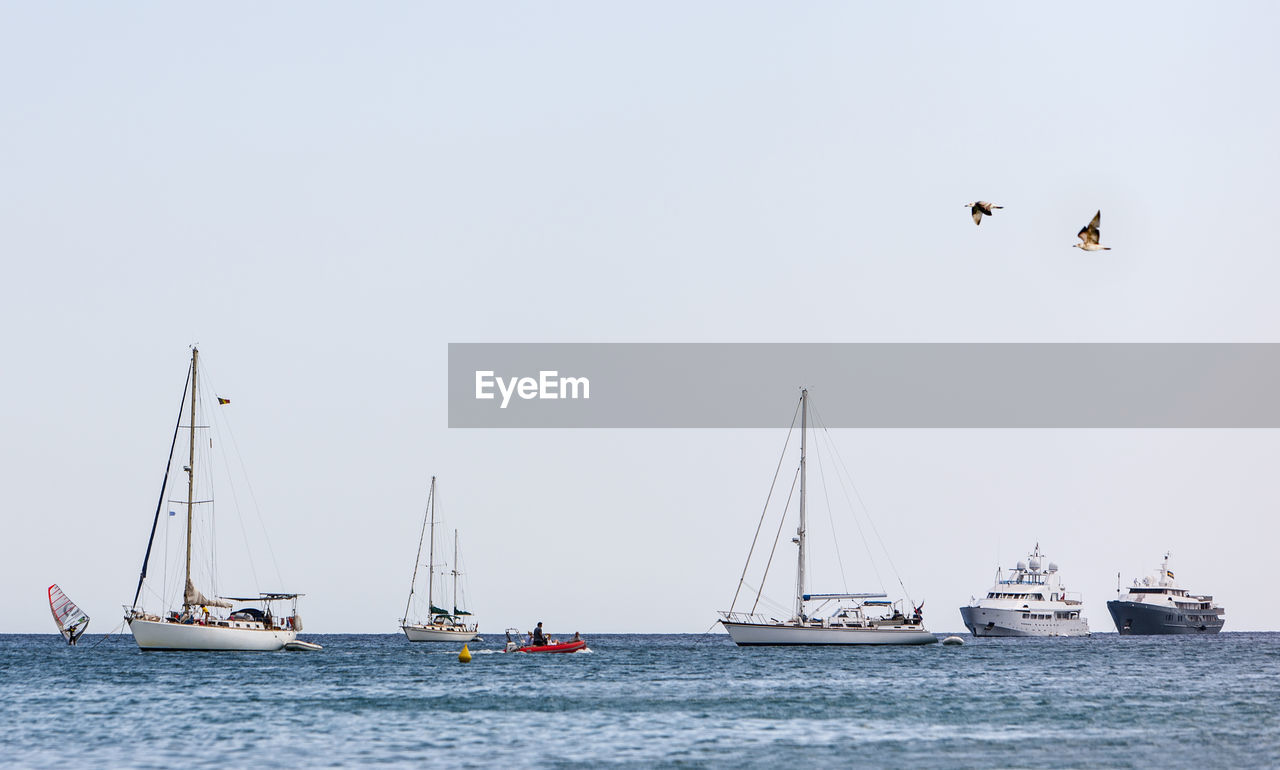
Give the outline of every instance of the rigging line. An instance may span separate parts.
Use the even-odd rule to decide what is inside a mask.
[[[208,490],[196,497],[207,497],[210,502],[209,506],[196,516],[192,526],[192,535],[198,551],[206,557],[207,561],[193,562],[193,574],[196,568],[207,569],[204,574],[193,580],[199,590],[208,593],[216,598],[217,592],[216,557],[216,534],[215,525],[216,515],[212,501],[215,496],[213,471],[210,454],[202,443],[197,443],[197,459],[196,466],[200,474],[194,483],[194,490]],[[207,418],[210,411],[207,404],[202,405],[200,399],[208,400],[202,391],[197,391],[196,414]],[[185,604],[185,585],[183,586],[183,596]]]
[[[212,446],[215,434],[218,442],[218,455],[222,458],[229,490],[244,545],[244,552],[254,585],[261,588],[261,582],[256,570],[256,564],[248,536],[243,514],[231,475],[232,465],[223,445],[223,435],[232,436],[230,423],[218,407],[217,398],[218,390],[214,384],[210,369],[206,362],[205,375],[207,385],[204,398],[205,412],[210,416],[206,421],[210,427],[209,454],[213,454]],[[268,549],[272,546],[262,523],[260,513],[254,508]],[[283,589],[283,583],[272,552],[271,559],[277,575],[278,585]],[[249,486],[248,473],[244,470],[243,459],[239,460],[247,488]],[[211,488],[213,483],[212,476],[212,462],[208,462]],[[212,532],[216,518],[211,511],[210,526]],[[211,563],[211,574],[216,581],[217,576]],[[216,547],[216,539],[212,547]]]
[[[771,498],[789,443],[801,405],[802,399],[797,401],[796,409],[777,465],[773,479],[771,483],[757,528],[736,590],[729,611],[733,612],[746,575]]]
[[[202,560],[193,557],[192,568],[192,583],[202,592],[207,591],[211,593],[217,593],[213,589],[213,583],[212,564],[207,564]],[[193,550],[200,554],[211,553],[212,546],[208,542],[212,535],[193,523],[192,531],[193,543]],[[185,585],[183,589],[185,601]]]
[[[211,501],[207,515],[209,534],[208,558],[209,562],[209,578],[208,587],[211,592],[212,597],[216,600],[219,590],[219,576],[217,570],[217,548],[216,525],[218,518],[216,510],[216,502],[212,502],[216,497],[214,472],[211,447],[207,448],[202,445],[200,449],[206,461],[201,464],[209,490],[207,498]],[[213,413],[209,406],[209,394],[205,392],[202,396],[205,403],[204,410],[206,415]],[[250,558],[250,565],[252,570],[252,562]],[[210,435],[209,442],[213,441]],[[207,420],[210,425],[214,424]]]
[[[235,490],[234,484],[227,484],[229,489],[245,548],[245,552],[253,581],[255,586],[261,587],[261,583],[257,574],[244,520]],[[226,467],[230,468],[231,464],[221,440],[221,433],[219,429],[225,421],[219,415],[217,410],[213,410],[213,418],[209,421],[218,437],[218,451]],[[281,590],[285,590],[282,579],[279,584]],[[210,382],[210,390],[216,393]]]
[[[273,569],[283,591],[285,583],[279,570],[279,566],[269,534],[262,518],[259,504],[241,453],[229,420],[224,420],[228,437],[231,441],[233,450],[238,462],[254,508],[254,512],[257,519],[272,562]],[[206,374],[209,385],[209,390],[213,391],[213,384]],[[206,373],[208,368],[206,364]]]
[[[762,596],[761,601],[767,609],[777,612],[782,615],[788,615],[793,611],[793,607],[782,604],[773,600],[766,596]],[[748,583],[747,586],[750,589],[756,587]],[[762,591],[762,586],[757,590]]]
[[[165,522],[163,540],[163,550],[164,558],[161,563],[162,567],[162,572],[159,581],[162,587],[162,593],[168,594],[170,587],[169,563],[170,547],[170,535],[171,523],[169,519],[174,518],[167,515],[164,516]]]
[[[859,538],[864,548],[867,558],[867,562],[870,566],[878,584],[882,591],[886,590],[883,578],[879,571],[876,559],[869,546],[869,541],[862,526],[844,480],[839,474],[838,465],[835,469],[837,481],[849,507],[852,519],[859,534]],[[821,434],[829,444],[831,450],[835,450],[833,439],[824,426]],[[818,419],[815,412],[815,423]]]
[[[432,492],[429,497],[428,505],[424,510],[423,524],[420,533],[420,537],[417,552],[414,562],[414,568],[409,595],[406,606],[404,619],[402,619],[402,623],[407,623],[412,602],[416,586],[416,577],[419,566],[422,545],[426,529],[428,516],[434,501],[434,491],[435,479],[433,476],[432,481]]]
[[[755,602],[752,607],[751,614],[755,614],[755,610],[759,603],[771,564],[773,558],[776,552],[776,548],[782,528],[786,520],[786,516],[800,473],[800,468],[797,466],[790,492],[780,518],[779,525],[766,567],[762,576],[760,588],[757,594]]]
[[[469,603],[467,584],[464,582],[459,585],[459,578],[467,573],[461,568],[464,560],[460,546],[459,545],[456,563],[453,565],[455,586],[459,595],[462,600],[461,607],[466,608]]]
[[[692,644],[692,647],[696,648],[707,642],[708,638],[712,636],[711,631],[722,621],[716,620],[706,630],[696,637]]]
[[[885,555],[886,561],[902,589],[904,594],[914,607],[915,603],[892,559],[890,552],[885,545],[872,517],[869,509],[866,505],[856,485],[833,440],[831,440],[828,432],[828,438],[831,443],[832,448],[843,469],[856,496],[863,509],[865,516]],[[824,423],[823,431],[828,431]]]
[[[436,488],[432,503],[435,526],[429,530],[432,539],[429,543],[429,571],[432,577],[429,581],[428,602],[428,618],[432,615],[431,608],[434,604],[434,593],[438,584],[443,592],[444,589],[443,571],[443,559],[439,562],[435,561],[433,555],[439,548],[439,543],[436,539],[435,533],[438,528],[442,533],[447,530],[439,511],[442,496],[439,488]],[[436,581],[436,575],[441,575],[440,579]]]
[[[145,587],[149,594],[160,602],[162,607],[161,612],[164,612],[165,595],[157,592],[152,586],[149,585]]]
[[[830,525],[833,537],[832,539],[842,579],[842,585],[845,593],[849,592],[848,583],[839,546],[839,540],[834,522],[834,517],[829,498],[829,491],[825,481],[825,475],[823,467],[821,451],[821,442],[815,442],[815,455],[818,461],[819,475],[823,490]]]
[[[171,447],[160,492],[152,527],[147,546],[133,603],[135,608],[147,574],[147,569],[161,508],[164,502],[164,498],[172,463],[172,458],[182,417],[182,408],[185,404],[190,381],[191,369],[189,364],[178,416],[171,442]]]
[[[170,583],[170,560],[172,556],[169,545],[170,530],[172,525],[172,519],[176,517],[165,515],[164,541],[164,545],[162,553],[166,556],[162,562],[162,572],[161,583],[163,595],[168,595],[172,587]]]
[[[122,621],[120,624],[102,638],[89,647],[87,649],[93,649],[104,642],[113,635],[123,629],[126,621]]]
[[[849,494],[849,487],[852,486],[870,526],[874,526],[874,522],[870,519],[870,514],[857,489],[846,467],[844,468],[845,474],[849,476],[848,483],[839,473],[841,465],[837,464],[835,468],[838,480],[842,491],[850,508],[852,518],[859,532],[867,556],[868,562],[871,566],[881,590],[887,592],[883,578],[878,568],[877,560],[870,548],[870,539],[866,537],[864,529],[859,519],[857,508]],[[835,456],[839,459],[839,453],[833,438],[823,423],[823,429],[825,438]],[[895,569],[894,574],[901,586],[903,584]],[[886,559],[888,554],[886,548]],[[883,550],[883,541],[881,545]]]

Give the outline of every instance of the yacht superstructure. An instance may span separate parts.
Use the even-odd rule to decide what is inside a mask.
[[[1117,599],[1106,603],[1119,633],[1123,635],[1181,634],[1218,633],[1225,624],[1224,608],[1215,604],[1212,595],[1193,595],[1176,584],[1173,572],[1168,569],[1169,554],[1167,552],[1157,572],[1140,580],[1135,578],[1132,585],[1126,589],[1117,586]]]
[[[1020,561],[1008,573],[997,567],[995,583],[984,598],[974,599],[970,605],[960,608],[964,623],[975,637],[990,636],[1086,636],[1090,633],[1087,622],[1081,613],[1082,603],[1079,594],[1066,592],[1056,563],[1046,562],[1038,543],[1026,561]]]

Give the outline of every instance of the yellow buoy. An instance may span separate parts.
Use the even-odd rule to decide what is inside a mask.
[[[466,663],[471,661],[472,657],[467,645],[465,643],[458,657],[459,662]]]

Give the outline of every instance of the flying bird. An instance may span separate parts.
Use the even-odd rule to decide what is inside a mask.
[[[1088,224],[1079,231],[1078,236],[1082,242],[1071,245],[1086,251],[1110,250],[1111,247],[1107,247],[1099,245],[1100,235],[1100,209]]]
[[[1002,209],[1003,206],[994,205],[988,202],[982,201],[975,201],[977,202],[963,204],[970,208],[975,225],[980,225],[981,221],[983,215],[992,216],[994,209]]]

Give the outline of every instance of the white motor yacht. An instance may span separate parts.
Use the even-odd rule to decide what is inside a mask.
[[[1020,561],[1009,572],[997,567],[994,584],[985,597],[973,599],[970,605],[960,608],[964,624],[975,637],[1044,636],[1087,636],[1090,632],[1087,622],[1082,615],[1082,602],[1079,594],[1066,592],[1057,564],[1046,561],[1038,543],[1026,561]]]

